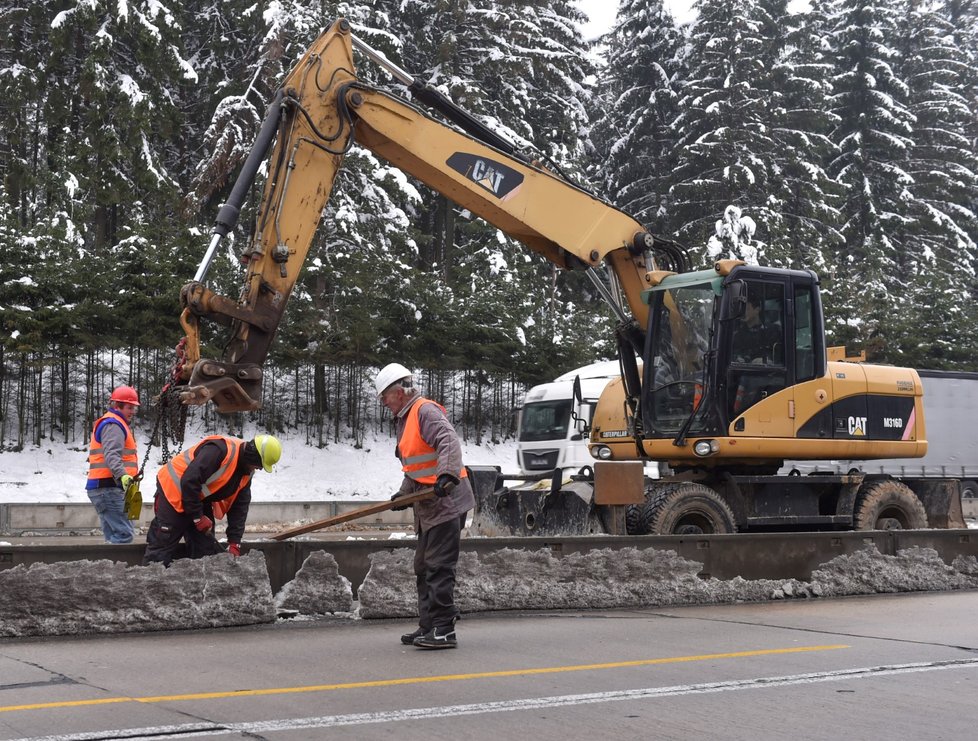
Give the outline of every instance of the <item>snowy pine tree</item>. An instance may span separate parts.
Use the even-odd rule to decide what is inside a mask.
[[[833,246],[844,240],[838,229],[840,218],[838,209],[841,186],[827,174],[824,162],[837,151],[829,136],[837,120],[827,103],[831,88],[829,80],[831,66],[824,47],[825,17],[817,1],[805,14],[789,14],[787,0],[759,0],[755,12],[761,24],[767,73],[761,84],[767,101],[767,121],[773,146],[769,154],[772,170],[767,201],[765,231],[767,264],[824,271]]]
[[[641,222],[658,232],[667,208],[667,179],[672,171],[677,136],[670,126],[677,115],[678,87],[682,72],[682,36],[661,0],[625,0],[620,6],[615,24],[605,40],[604,67],[597,85],[599,118],[590,133],[595,163],[591,175],[608,199]]]
[[[973,145],[965,133],[973,118],[967,99],[968,60],[955,41],[953,26],[929,3],[909,0],[901,25],[901,74],[908,84],[910,109],[914,116],[913,141],[908,167],[914,199],[905,205],[913,221],[910,240],[900,246],[898,265],[912,307],[931,307],[944,314],[944,321],[921,322],[915,312],[906,313],[903,322],[895,322],[887,340],[902,349],[893,355],[897,362],[935,367],[953,364],[961,358],[960,346],[967,344],[978,315],[969,299],[975,285],[976,245],[974,240],[978,232],[978,218],[970,206],[978,190],[978,164]]]
[[[702,0],[698,4],[699,17],[691,32],[689,76],[681,88],[680,113],[673,124],[679,150],[671,181],[669,222],[682,241],[690,245],[694,253],[705,259],[705,244],[714,232],[714,225],[728,205],[738,206],[758,223],[758,235],[761,263],[765,262],[764,244],[766,225],[773,220],[775,210],[768,206],[767,199],[774,186],[775,171],[772,154],[777,146],[769,126],[764,86],[767,71],[778,60],[765,58],[760,22],[756,19],[752,0]]]
[[[839,122],[832,136],[841,153],[830,162],[830,172],[846,186],[842,230],[846,242],[835,256],[832,280],[828,283],[827,324],[837,342],[857,341],[876,360],[887,358],[886,331],[894,316],[890,298],[905,293],[905,275],[900,272],[901,250],[912,236],[912,218],[906,205],[913,199],[911,191],[912,177],[908,171],[915,118],[909,108],[909,88],[897,74],[898,58],[895,44],[900,13],[896,1],[836,0],[830,6],[830,41],[836,53],[832,105]]]

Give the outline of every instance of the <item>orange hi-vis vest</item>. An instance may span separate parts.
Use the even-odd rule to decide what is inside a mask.
[[[409,478],[421,484],[433,485],[437,481],[438,459],[437,451],[425,442],[420,433],[420,428],[418,416],[420,408],[425,404],[434,404],[444,412],[444,407],[429,399],[421,398],[410,409],[405,421],[405,426],[398,444],[398,450],[402,465],[402,469]],[[460,479],[468,476],[464,468],[456,474]]]
[[[118,423],[124,429],[126,437],[122,454],[122,460],[126,473],[131,476],[137,476],[139,468],[135,439],[130,427],[123,416],[113,410],[109,410],[96,421],[93,427],[89,447],[89,465],[88,480],[114,479],[114,475],[106,463],[104,456],[104,451],[100,438],[100,429],[105,423],[112,424]]]
[[[200,442],[171,459],[158,474],[158,482],[169,502],[177,512],[184,513],[180,480],[201,446],[211,441],[220,440],[225,442],[228,450],[218,469],[204,482],[201,491],[201,499],[205,500],[226,485],[233,476],[246,441],[240,439],[218,435],[204,437]],[[237,490],[230,496],[216,501],[210,501],[216,519],[222,519],[233,504],[239,493],[250,483],[251,475],[247,473],[241,477]]]

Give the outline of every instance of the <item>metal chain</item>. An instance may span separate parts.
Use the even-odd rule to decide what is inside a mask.
[[[159,432],[162,451],[162,462],[166,463],[172,456],[169,446],[171,442],[178,448],[182,445],[187,413],[186,407],[179,400],[179,394],[175,387],[180,379],[180,373],[186,361],[185,349],[187,338],[183,336],[176,348],[176,358],[170,373],[170,379],[164,386],[156,400],[156,418],[136,480],[141,480],[158,432]]]

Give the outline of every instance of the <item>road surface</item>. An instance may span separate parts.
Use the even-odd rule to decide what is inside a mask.
[[[582,612],[469,614],[458,625],[459,649],[428,652],[400,645],[399,634],[415,627],[408,621],[321,620],[208,631],[0,641],[0,739],[267,739],[295,741],[299,739],[502,739],[567,740],[587,738],[724,739],[961,739],[978,737],[978,592],[945,592],[754,604]]]

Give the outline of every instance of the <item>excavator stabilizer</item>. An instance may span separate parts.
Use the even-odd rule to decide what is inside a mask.
[[[564,480],[558,471],[557,477],[550,480],[527,482],[508,488],[498,468],[493,466],[469,466],[468,470],[476,501],[470,532],[475,535],[490,537],[523,536],[556,536],[585,535],[606,532],[593,502],[593,487],[587,482]]]

